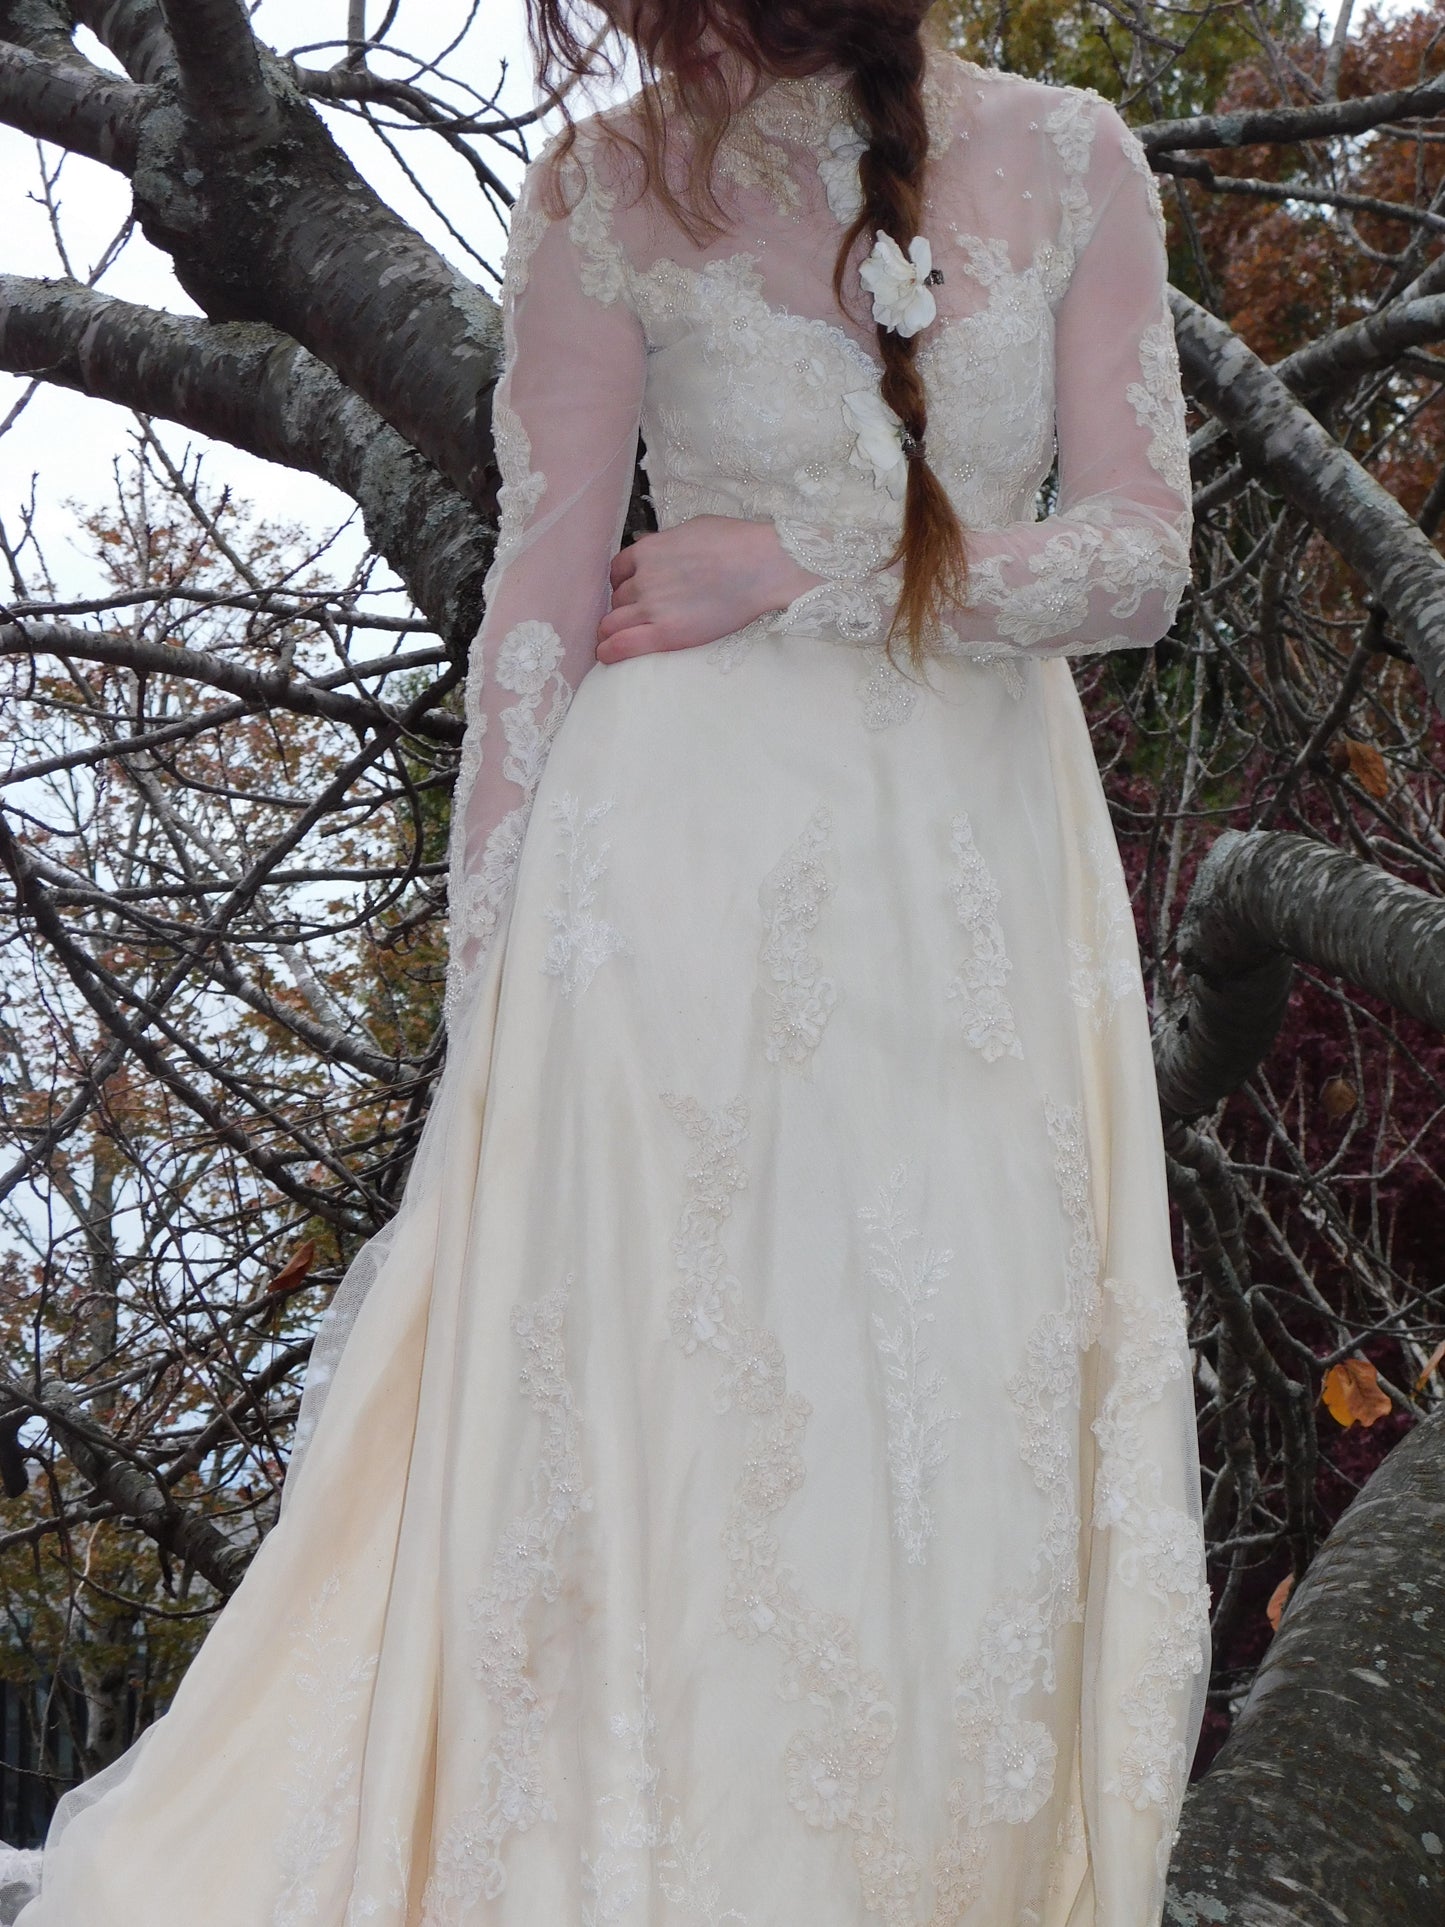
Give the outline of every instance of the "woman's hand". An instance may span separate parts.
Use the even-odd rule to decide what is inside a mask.
[[[695,647],[737,632],[763,613],[783,608],[822,579],[795,562],[783,549],[773,524],[706,514],[664,531],[646,534],[614,557],[611,565],[612,607],[598,628],[597,661],[613,663],[644,654]]]

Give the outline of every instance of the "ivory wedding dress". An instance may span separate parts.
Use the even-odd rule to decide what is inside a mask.
[[[59,1814],[24,1927],[591,1927],[1152,1926],[1202,1707],[1208,1638],[1189,1351],[1171,1251],[1148,1025],[1127,891],[1067,656],[1158,640],[1188,581],[1189,478],[1158,193],[1138,141],[1102,97],[930,55],[930,187],[923,230],[944,277],[922,345],[930,456],[969,530],[973,585],[923,686],[882,654],[902,464],[860,289],[840,315],[828,279],[859,188],[846,95],[827,78],[772,84],[736,123],[718,159],[729,230],[699,247],[628,186],[632,161],[588,122],[562,172],[572,209],[548,207],[534,166],[514,222],[504,302],[506,377],[494,400],[505,507],[456,811],[451,1061],[401,1213],[348,1277],[322,1333],[281,1518],[157,1727]],[[707,513],[768,520],[822,581],[788,609],[710,646],[599,668],[593,642],[628,496],[639,424],[660,525]],[[1057,500],[1034,519],[1058,432]]]

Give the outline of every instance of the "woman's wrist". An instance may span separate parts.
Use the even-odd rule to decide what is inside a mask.
[[[756,523],[757,561],[754,580],[758,596],[758,615],[785,610],[800,597],[821,584],[826,579],[804,567],[784,546],[773,523]]]

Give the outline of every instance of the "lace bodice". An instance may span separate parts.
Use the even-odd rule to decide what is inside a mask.
[[[636,157],[605,136],[606,116],[583,123],[565,160],[551,148],[529,170],[514,218],[503,293],[504,373],[493,402],[503,513],[484,624],[472,654],[466,738],[453,833],[453,1000],[485,952],[505,904],[528,810],[553,735],[593,657],[641,433],[650,492],[661,528],[704,513],[773,521],[784,547],[821,582],[741,638],[807,628],[855,646],[878,647],[898,581],[883,566],[899,532],[903,463],[895,426],[882,406],[869,300],[851,272],[841,311],[830,286],[838,237],[857,207],[857,137],[844,89],[823,77],[771,83],[728,131],[716,170],[727,230],[698,245],[636,183]],[[1190,496],[1183,399],[1169,308],[1162,208],[1143,148],[1113,107],[1091,89],[1057,87],[933,53],[926,86],[931,151],[922,227],[944,279],[918,354],[929,396],[928,453],[967,530],[970,589],[938,640],[948,654],[1045,657],[1149,644],[1166,632],[1189,576]],[[543,184],[559,166],[569,213],[549,215]],[[1035,514],[1058,445],[1054,512]]]

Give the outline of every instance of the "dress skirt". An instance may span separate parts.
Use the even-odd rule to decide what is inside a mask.
[[[1151,1927],[1201,1709],[1207,1646],[1190,1358],[1173,1263],[1148,1025],[1128,898],[1084,719],[1066,661],[943,662],[917,691],[827,635],[801,633],[602,666],[584,677],[550,752],[524,842],[511,908],[450,1051],[453,1103],[352,1328],[281,1517],[155,1729],[56,1828],[24,1927],[601,1927],[834,1927],[960,1921],[987,1927]]]

